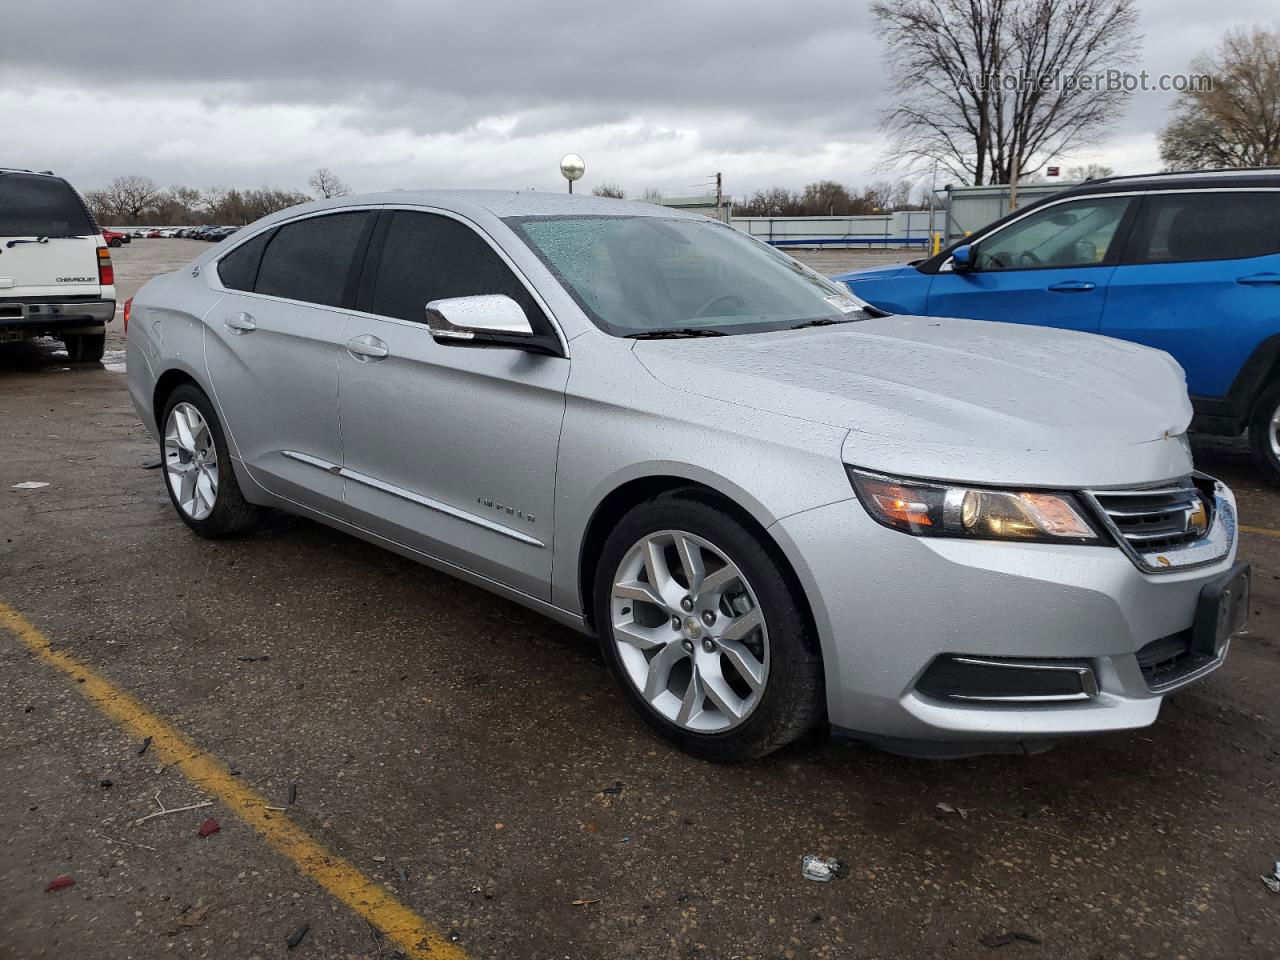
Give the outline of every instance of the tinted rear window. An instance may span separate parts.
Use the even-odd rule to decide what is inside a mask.
[[[1280,252],[1280,192],[1231,190],[1214,192],[1153,194],[1145,198],[1125,259],[1133,263],[1177,262],[1251,258]]]
[[[220,260],[217,266],[218,275],[224,286],[231,289],[253,292],[255,285],[263,252],[274,231],[267,230],[236,248]]]
[[[52,177],[15,173],[0,173],[0,236],[43,236],[58,237],[91,235],[95,233],[81,200],[66,182]]]
[[[367,237],[374,216],[369,210],[319,216],[289,223],[279,228],[267,246],[259,267],[255,287],[257,293],[328,306],[340,306],[352,281],[358,258],[362,258]]]

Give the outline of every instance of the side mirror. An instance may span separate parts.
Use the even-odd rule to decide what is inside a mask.
[[[967,244],[958,247],[953,250],[950,256],[950,260],[953,270],[960,272],[966,271],[972,269],[972,247]]]
[[[428,303],[425,310],[426,321],[435,341],[443,345],[481,347],[530,348],[537,342],[533,329],[522,308],[511,298],[505,295],[479,295],[435,300]]]

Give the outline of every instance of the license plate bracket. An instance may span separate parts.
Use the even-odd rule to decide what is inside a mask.
[[[1196,653],[1215,658],[1221,657],[1231,637],[1245,626],[1249,613],[1251,568],[1248,563],[1240,563],[1202,587],[1196,611],[1192,634],[1192,648]]]

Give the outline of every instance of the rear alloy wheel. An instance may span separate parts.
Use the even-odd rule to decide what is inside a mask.
[[[68,354],[69,361],[73,363],[91,363],[100,362],[105,352],[105,332],[101,333],[77,334],[69,334],[62,338]]]
[[[707,501],[670,493],[637,507],[618,524],[606,543],[597,580],[596,603],[603,652],[631,702],[655,729],[693,754],[715,760],[741,760],[764,755],[799,737],[819,720],[824,711],[821,659],[788,572],[765,546],[734,517]]]
[[[1276,383],[1263,392],[1256,402],[1249,423],[1249,439],[1254,460],[1267,483],[1280,487],[1280,383]]]
[[[253,528],[261,514],[261,509],[247,502],[240,491],[221,426],[207,396],[193,384],[183,384],[171,394],[166,404],[162,423],[161,454],[167,489],[174,507],[185,524],[201,536],[215,538],[237,535]]]

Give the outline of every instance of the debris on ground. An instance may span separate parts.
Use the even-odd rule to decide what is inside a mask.
[[[1018,942],[1022,942],[1034,945],[1041,945],[1042,941],[1032,934],[1022,931],[1011,931],[1000,934],[990,935],[980,938],[980,945],[991,949],[1002,947]]]
[[[935,808],[944,814],[953,815],[957,815],[962,819],[967,819],[971,809],[957,807],[949,803],[943,802],[939,802]]]
[[[12,489],[26,490],[43,488],[49,486],[49,482],[28,481],[24,482],[12,485]]]
[[[237,659],[240,662],[250,663],[255,662],[269,662],[271,658],[270,655],[260,655],[258,656],[238,656]]]
[[[175,936],[184,928],[194,928],[204,923],[212,909],[212,904],[206,905],[198,902],[195,906],[183,907],[175,925],[170,927],[166,932],[170,936]]]
[[[817,882],[828,882],[835,878],[843,876],[845,872],[845,865],[839,860],[835,858],[825,858],[810,854],[802,857],[802,876],[806,879]]]
[[[199,837],[206,838],[214,833],[220,832],[220,824],[215,818],[209,817],[201,825],[198,831]]]
[[[613,786],[603,788],[600,793],[605,796],[619,796],[623,792],[624,784],[620,781],[615,781]]]
[[[289,950],[295,949],[302,941],[306,935],[309,929],[309,923],[304,923],[293,931],[286,939],[286,943]]]
[[[137,752],[138,757],[144,755],[148,750],[152,742],[153,738],[150,734],[144,738],[144,739],[140,747]]]
[[[601,902],[600,898],[580,898],[571,901],[571,905],[576,906],[583,906],[595,904]]]
[[[290,786],[288,796],[288,804],[292,805],[296,803],[298,791],[297,784],[293,782]]]
[[[163,465],[163,461],[156,461],[147,463],[142,466],[142,469],[147,470],[153,470],[158,469]]]
[[[113,785],[113,781],[109,779],[100,780],[100,788],[105,789],[110,789]]]
[[[70,875],[60,875],[52,880],[45,888],[45,892],[55,892],[75,885],[75,879]]]
[[[208,800],[176,808],[167,808],[160,799],[160,791],[158,790],[154,797],[155,803],[161,809],[132,821],[135,826],[157,817],[211,806],[214,801]]]
[[[1280,861],[1276,861],[1273,866],[1273,872],[1268,875],[1264,875],[1260,878],[1270,891],[1274,893],[1280,893]]]

